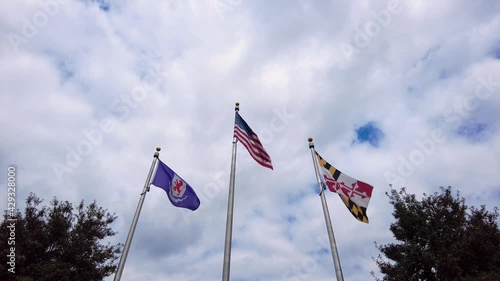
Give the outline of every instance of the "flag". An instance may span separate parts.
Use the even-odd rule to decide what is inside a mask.
[[[157,170],[152,183],[154,185],[165,190],[170,201],[174,206],[179,207],[186,208],[194,211],[199,207],[200,201],[196,194],[190,185],[181,178],[172,170],[165,164],[161,160],[157,160],[159,161],[157,168]]]
[[[316,152],[319,169],[323,177],[324,182],[330,191],[338,194],[346,206],[357,220],[367,223],[369,222],[366,212],[371,197],[373,186],[350,177],[344,173],[341,172],[327,162]]]
[[[255,160],[261,165],[268,168],[273,169],[270,157],[265,150],[262,145],[258,137],[252,130],[239,114],[237,111],[236,113],[234,129],[234,137],[242,143],[246,148],[251,156]]]

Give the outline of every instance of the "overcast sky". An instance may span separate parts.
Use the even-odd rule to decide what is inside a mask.
[[[148,1],[6,0],[0,10],[0,94],[0,160],[2,189],[6,191],[7,166],[16,164],[18,172],[18,207],[31,191],[49,202],[52,197],[73,202],[93,201],[119,216],[112,226],[119,233],[109,241],[123,244],[157,146],[161,146],[160,159],[187,181],[199,195],[202,206],[196,211],[173,207],[162,189],[153,186],[147,195],[122,278],[130,281],[221,280],[235,102],[241,102],[240,113],[261,139],[272,160],[274,171],[256,164],[242,145],[238,145],[231,280],[239,281],[256,280],[333,280],[334,269],[307,137],[314,137],[317,151],[342,172],[375,186],[368,209],[369,225],[355,220],[335,193],[326,193],[345,279],[355,281],[373,280],[369,272],[381,276],[372,258],[379,254],[373,243],[394,242],[389,226],[394,220],[385,192],[390,190],[389,184],[419,195],[439,191],[440,186],[453,186],[472,205],[498,206],[500,197],[500,2],[496,0],[388,1],[314,1],[180,0]],[[0,207],[6,209],[6,200],[1,200]]]

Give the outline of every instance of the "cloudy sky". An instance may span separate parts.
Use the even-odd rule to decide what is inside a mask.
[[[259,136],[273,161],[274,171],[259,166],[242,146],[238,145],[231,280],[333,280],[334,270],[307,138],[313,136],[318,153],[343,172],[375,186],[368,210],[369,225],[355,220],[335,193],[326,193],[345,280],[372,280],[371,271],[380,276],[372,258],[379,254],[373,243],[393,242],[389,226],[394,221],[386,193],[392,184],[419,195],[438,191],[440,186],[454,186],[471,205],[499,206],[500,186],[500,2],[495,0],[390,1],[346,0],[317,1],[177,0],[151,1],[6,0],[0,11],[0,124],[3,132],[0,141],[1,188],[6,191],[6,168],[13,163],[18,169],[18,207],[31,191],[48,201],[54,197],[73,202],[94,201],[119,216],[112,227],[119,232],[110,242],[124,243],[156,146],[162,147],[160,158],[193,186],[201,200],[201,208],[195,212],[171,206],[164,191],[154,186],[147,195],[123,275],[123,280],[221,280],[235,101],[241,102],[240,114]],[[1,200],[0,207],[6,209],[6,200]]]

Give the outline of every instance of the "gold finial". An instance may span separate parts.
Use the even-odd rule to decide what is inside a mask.
[[[312,142],[313,140],[312,136],[311,138],[310,136],[308,139],[309,142]]]
[[[237,102],[234,104],[238,107],[239,106],[239,102]]]
[[[161,149],[160,147],[156,147],[156,151],[158,152],[162,150]]]

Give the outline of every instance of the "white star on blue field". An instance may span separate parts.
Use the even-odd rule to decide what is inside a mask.
[[[307,138],[313,136],[316,149],[326,160],[347,175],[375,186],[367,212],[371,222],[367,225],[354,219],[337,195],[328,191],[326,195],[345,280],[374,280],[370,273],[381,276],[372,258],[380,254],[373,243],[395,242],[389,228],[394,219],[385,191],[404,186],[417,196],[437,192],[442,185],[458,188],[471,206],[497,207],[500,197],[500,122],[500,2],[491,0],[467,1],[283,1],[178,0],[156,1],[6,0],[0,12],[0,109],[2,133],[0,140],[0,169],[15,163],[18,170],[17,200],[21,201],[32,191],[49,203],[54,196],[61,200],[95,202],[118,216],[112,228],[119,233],[108,241],[115,244],[124,242],[157,145],[161,147],[160,159],[193,187],[202,202],[197,211],[173,207],[163,190],[153,186],[147,194],[123,274],[123,280],[137,281],[198,280],[221,280],[235,103],[240,101],[240,113],[259,137],[272,160],[273,171],[257,164],[242,145],[238,144],[231,271],[231,280],[295,281],[300,280],[331,280],[335,274],[317,185]],[[1,190],[6,190],[5,172],[0,181]],[[0,206],[4,210],[8,203],[1,199]]]

